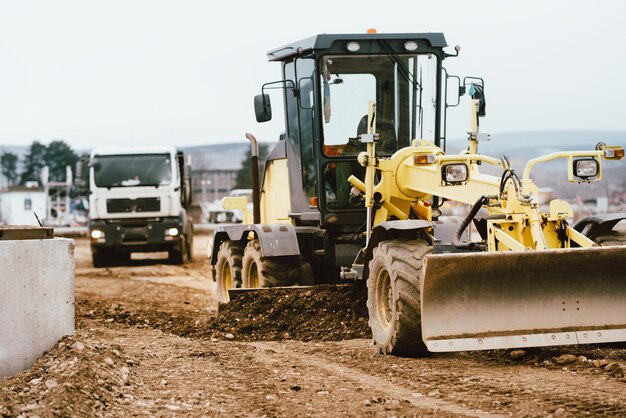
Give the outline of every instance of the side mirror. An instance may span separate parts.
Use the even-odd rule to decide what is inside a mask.
[[[96,159],[92,160],[86,165],[90,168],[94,168],[95,171],[99,171],[97,170],[101,169],[101,163]]]
[[[254,97],[254,104],[256,119],[258,123],[265,122],[271,120],[272,116],[271,107],[271,103],[270,98],[268,94],[262,94]]]
[[[486,103],[483,86],[479,84],[472,84],[469,92],[472,98],[479,100],[479,109],[477,115],[478,117],[482,117],[486,116]]]

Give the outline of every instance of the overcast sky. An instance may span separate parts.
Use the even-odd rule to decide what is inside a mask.
[[[261,83],[280,79],[280,64],[266,62],[267,50],[320,33],[362,33],[372,26],[382,32],[444,32],[449,45],[462,45],[461,56],[444,62],[452,74],[481,76],[486,79],[487,115],[480,128],[492,134],[540,130],[626,130],[626,54],[626,1],[500,1],[324,1],[159,1],[155,0],[53,1],[3,0],[0,4],[0,145],[26,145],[37,139],[46,143],[53,139],[63,139],[79,150],[102,145],[151,144],[193,145],[245,141],[244,132],[252,132],[261,140],[276,140],[283,127],[282,112],[274,102],[275,121],[258,125],[253,114],[253,96],[260,92]],[[451,115],[449,137],[463,136],[469,122],[466,110],[460,110]]]

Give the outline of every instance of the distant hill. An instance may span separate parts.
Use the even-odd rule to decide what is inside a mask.
[[[479,144],[479,153],[499,158],[505,154],[520,176],[527,161],[541,155],[561,150],[594,149],[596,144],[601,141],[613,145],[626,145],[626,131],[539,131],[537,132],[525,132],[493,134],[490,141],[484,141]],[[582,192],[586,195],[605,195],[619,189],[626,191],[626,160],[608,162],[604,166],[605,181],[591,185],[581,185],[567,183],[565,161],[560,160],[555,162],[539,165],[533,171],[532,177],[541,187],[552,187],[561,197],[568,198]],[[241,141],[236,142],[196,146],[182,146],[183,150],[191,155],[194,170],[238,170],[243,160],[248,156],[251,144]],[[448,139],[447,149],[448,153],[454,153],[467,148],[467,138]],[[27,147],[0,145],[0,152],[12,152],[22,156],[26,153]],[[489,167],[483,166],[482,171],[489,173]],[[270,142],[269,149],[274,146]]]
[[[505,154],[516,169],[522,170],[527,160],[549,153],[564,150],[594,149],[598,141],[613,145],[622,145],[626,147],[626,132],[602,131],[554,131],[541,131],[539,132],[525,132],[498,134],[491,135],[491,141],[484,141],[479,144],[479,153],[493,156],[498,158]],[[182,147],[184,151],[192,155],[194,168],[201,169],[229,170],[238,169],[243,159],[247,156],[250,149],[249,143],[241,142],[209,145]],[[467,139],[462,138],[448,140],[447,151],[451,153],[467,148]],[[607,165],[607,169],[625,165],[623,161]],[[562,169],[559,165],[546,164],[545,169]]]
[[[621,145],[626,147],[626,132],[620,131],[543,131],[539,132],[525,132],[498,134],[492,135],[490,141],[479,142],[479,153],[499,158],[505,154],[512,166],[520,176],[528,160],[543,155],[559,151],[568,151],[594,149],[597,142],[603,142],[610,145]],[[541,187],[552,188],[557,196],[567,199],[571,199],[580,196],[584,198],[591,198],[626,192],[626,160],[616,161],[606,161],[603,165],[603,180],[598,183],[583,184],[569,183],[567,179],[567,164],[565,160],[560,159],[551,162],[538,165],[533,169],[531,177],[535,183]],[[448,153],[454,153],[467,148],[467,139],[450,139],[446,148]],[[486,173],[493,174],[497,172],[484,164],[480,170]]]
[[[26,154],[27,148],[28,147],[23,146],[1,145],[0,146],[0,154],[5,153],[12,153],[17,155],[20,159]]]
[[[237,170],[241,165],[242,161],[250,151],[250,143],[225,143],[223,144],[208,145],[185,147],[181,147],[184,152],[192,156],[192,165],[195,170]]]
[[[179,148],[192,156],[192,162],[194,169],[205,170],[238,170],[244,158],[246,158],[250,150],[250,144],[245,142],[237,142],[235,143],[228,143],[194,146],[184,146]],[[9,152],[16,154],[21,160],[27,152],[28,146],[22,146],[0,145],[0,153]],[[92,148],[86,149],[75,150],[79,155],[84,154],[89,154]]]
[[[235,143],[228,143],[198,146],[182,147],[183,151],[192,156],[192,164],[194,169],[199,170],[238,170],[241,166],[242,161],[249,156],[250,150],[250,144],[245,142],[239,142]],[[273,146],[273,143],[263,143],[269,146],[270,151]],[[261,158],[266,157],[262,154]]]
[[[536,132],[524,132],[493,134],[490,141],[482,141],[479,145],[479,153],[496,157],[504,155],[511,161],[520,161],[524,163],[528,160],[551,152],[593,149],[598,142],[603,142],[610,145],[621,145],[626,147],[626,131],[538,131]],[[452,153],[467,148],[467,138],[458,138],[448,140],[447,152]]]

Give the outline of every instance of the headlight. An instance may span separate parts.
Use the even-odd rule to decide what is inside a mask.
[[[574,172],[576,176],[580,178],[585,179],[597,176],[598,172],[598,162],[592,158],[587,159],[580,159],[574,160]]]
[[[351,41],[353,42],[348,42],[346,45],[347,50],[351,52],[356,52],[360,50],[360,44],[357,42]]]
[[[443,179],[445,183],[450,184],[459,184],[467,181],[468,175],[468,170],[467,165],[463,164],[449,164],[443,166]]]
[[[178,228],[174,227],[170,228],[169,227],[166,231],[166,235],[171,236],[177,236],[179,235],[179,231]]]
[[[91,231],[91,238],[95,240],[97,240],[105,237],[105,233],[104,232],[100,230],[95,229]]]
[[[408,41],[404,43],[404,46],[405,50],[412,52],[418,49],[418,46],[416,42],[414,41]]]

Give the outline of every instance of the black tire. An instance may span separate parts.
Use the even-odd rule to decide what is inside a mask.
[[[187,241],[184,236],[181,236],[179,245],[180,249],[178,250],[173,249],[169,251],[169,259],[170,263],[180,265],[184,264],[189,260],[188,247]]]
[[[298,270],[298,274],[297,281],[299,285],[306,286],[314,285],[315,283],[314,273],[310,264],[302,258],[301,258]]]
[[[249,242],[244,250],[242,265],[242,288],[270,287],[289,286],[293,285],[297,282],[299,270],[299,265],[298,258],[290,257],[262,257],[260,245],[258,239]]]
[[[114,257],[115,264],[120,265],[126,265],[130,264],[131,254],[130,252],[123,252],[119,251],[121,252],[115,252]]]
[[[221,243],[217,256],[215,273],[217,287],[216,290],[218,302],[224,303],[229,302],[228,289],[241,287],[241,277],[243,249],[242,245],[236,241],[225,241]]]
[[[369,322],[374,342],[382,354],[390,354],[404,356],[426,356],[428,352],[422,339],[421,318],[420,285],[423,272],[423,262],[426,255],[432,253],[433,249],[427,242],[419,240],[390,240],[381,242],[374,248],[372,258],[369,264],[369,276],[367,280],[368,294],[367,304],[369,316]]]
[[[193,261],[193,232],[192,232],[188,235],[187,244],[187,261],[189,262]]]
[[[600,235],[594,238],[594,242],[601,246],[615,246],[626,245],[626,232],[620,231],[611,230]]]
[[[101,268],[105,267],[109,264],[111,260],[110,253],[106,250],[101,250],[103,249],[98,250],[92,249],[92,263],[94,268]]]

